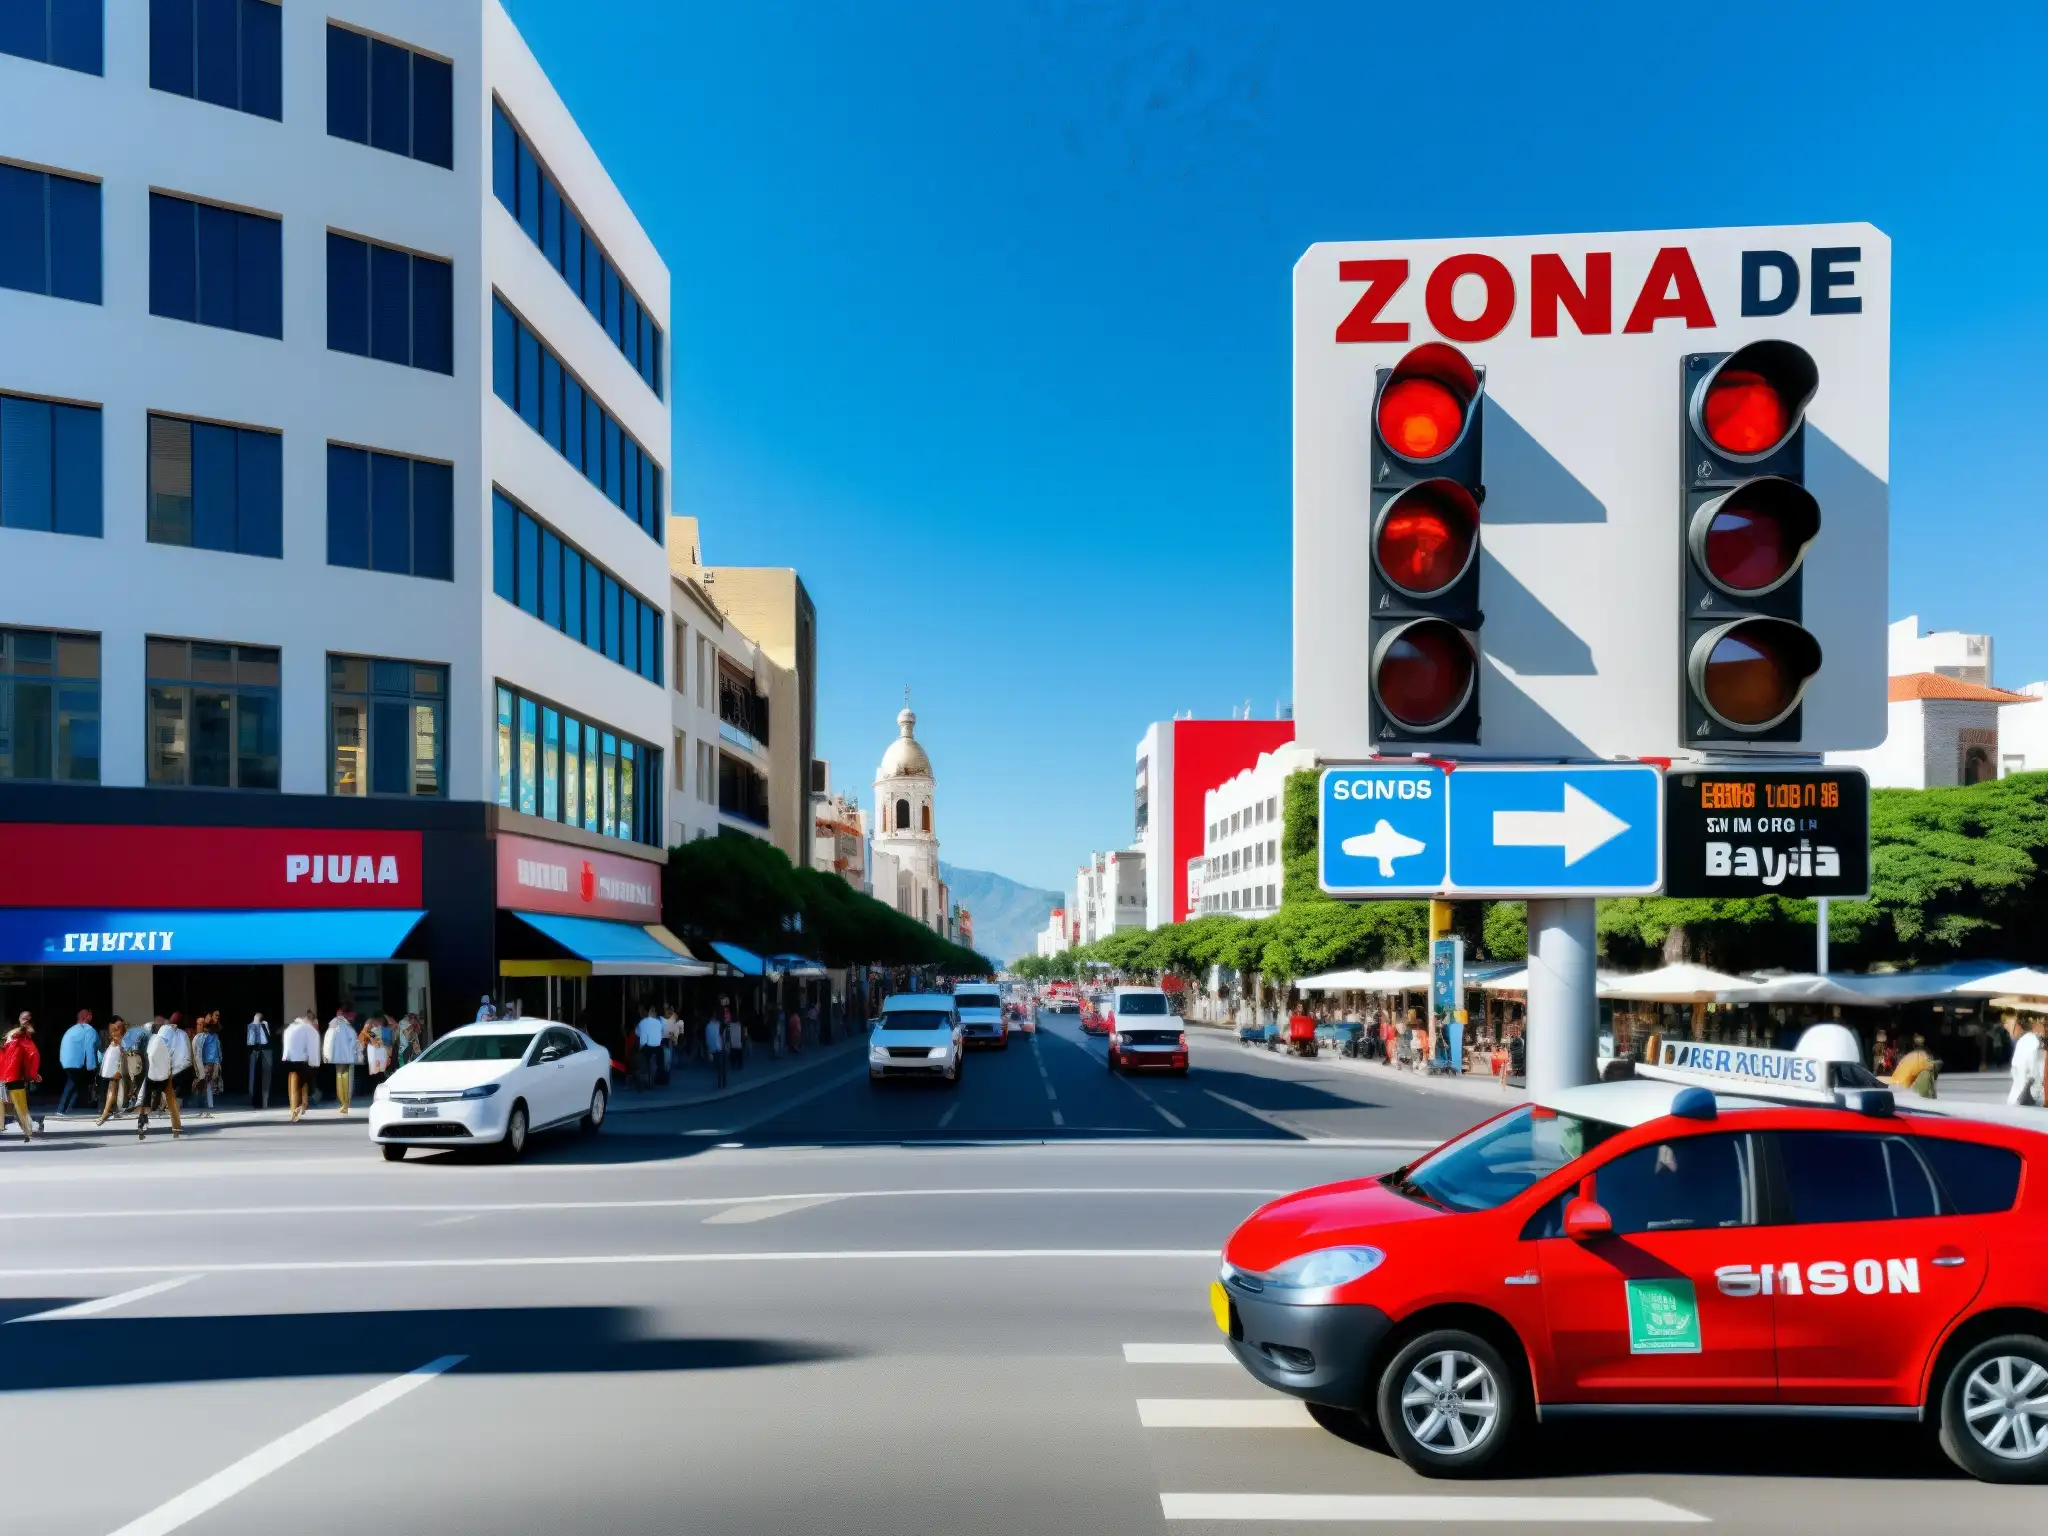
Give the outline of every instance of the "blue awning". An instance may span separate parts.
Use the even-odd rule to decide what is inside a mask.
[[[709,974],[711,967],[681,951],[679,940],[671,947],[658,940],[650,929],[623,922],[560,915],[520,912],[512,914],[547,938],[590,963],[593,976],[698,976]]]
[[[390,960],[426,913],[414,910],[150,911],[67,909],[0,909],[0,964],[235,964],[364,963]]]
[[[766,968],[765,963],[761,957],[742,947],[714,940],[711,946],[728,966],[744,975],[753,976],[762,976]]]
[[[770,971],[794,978],[805,979],[825,978],[829,973],[822,963],[809,957],[791,953],[770,956],[765,963]]]

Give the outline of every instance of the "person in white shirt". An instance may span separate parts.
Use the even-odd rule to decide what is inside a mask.
[[[320,1033],[308,1013],[303,1012],[284,1030],[282,1052],[286,1072],[290,1118],[295,1124],[307,1110],[312,1081],[319,1068],[322,1052]]]
[[[497,1014],[490,997],[486,995],[481,999],[479,1008],[474,1022],[488,1022],[495,1021]]]
[[[350,1112],[353,1084],[353,1069],[361,1054],[361,1049],[356,1028],[343,1010],[330,1021],[325,1035],[323,1053],[325,1062],[333,1068],[339,1115],[345,1116]]]
[[[267,1110],[272,1083],[272,1035],[271,1028],[260,1010],[255,1012],[247,1026],[246,1040],[249,1058],[249,1096],[252,1107]]]
[[[168,1023],[169,1046],[172,1054],[172,1080],[177,1096],[180,1100],[190,1096],[193,1062],[191,1040],[182,1013],[173,1012]]]
[[[642,1088],[651,1088],[655,1083],[657,1058],[663,1047],[664,1020],[650,1007],[636,1027],[636,1041],[638,1048],[635,1061],[636,1078]]]
[[[118,1014],[110,1019],[106,1042],[97,1071],[104,1084],[106,1101],[95,1125],[103,1125],[116,1111],[120,1094],[124,1056],[122,1040],[129,1027]]]
[[[2036,1025],[2022,1022],[2018,1013],[2007,1013],[2004,1026],[2014,1045],[2010,1066],[2010,1087],[2007,1101],[2009,1105],[2040,1107],[2044,1104],[2043,1089],[2044,1043]]]
[[[150,1038],[146,1048],[147,1091],[138,1111],[138,1140],[145,1139],[150,1110],[160,1105],[168,1109],[175,1139],[182,1136],[180,1108],[175,1086],[176,1052],[173,1042],[179,1033],[173,1024],[163,1024]]]

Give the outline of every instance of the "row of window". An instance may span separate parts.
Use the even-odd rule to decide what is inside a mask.
[[[1246,869],[1278,863],[1278,839],[1264,841],[1208,857],[1205,864],[1205,874],[1212,877],[1220,877]]]
[[[1269,884],[1262,887],[1242,888],[1226,892],[1209,893],[1202,898],[1202,910],[1209,913],[1269,909],[1278,907],[1278,888],[1276,884]]]
[[[18,779],[42,781],[97,783],[100,776],[100,670],[98,637],[0,628],[0,780]]]
[[[282,7],[273,0],[150,0],[149,74],[151,88],[278,121],[282,120]]]
[[[1279,801],[1277,795],[1253,802],[1251,806],[1209,825],[1207,831],[1208,841],[1214,842],[1239,830],[1279,819]]]
[[[329,22],[327,33],[327,130],[330,135],[445,168],[453,167],[453,68],[449,62]]]
[[[497,799],[499,806],[613,837],[658,846],[661,835],[661,751],[502,684],[496,690],[497,760]]]
[[[0,395],[0,527],[99,537],[102,533],[102,412],[97,408]]]
[[[153,191],[150,195],[150,314],[277,339],[282,339],[282,220]]]
[[[658,685],[663,680],[662,614],[657,607],[640,598],[600,564],[560,538],[553,530],[500,491],[493,491],[493,581],[495,593],[545,623]]]
[[[453,580],[453,465],[330,443],[328,447],[328,564],[445,581]]]
[[[493,322],[493,384],[496,395],[653,539],[662,541],[662,470],[634,438],[533,331],[495,294]]]
[[[449,375],[453,374],[453,265],[448,261],[330,231],[327,237],[329,349]]]
[[[283,474],[281,433],[150,415],[149,432],[147,538],[149,542],[282,559]]]
[[[95,181],[11,165],[0,165],[0,287],[92,304],[102,303],[101,247],[101,187]]]
[[[103,0],[7,0],[0,4],[0,53],[93,75],[104,74],[104,39]]]
[[[539,248],[657,396],[662,395],[662,330],[558,189],[558,185],[499,103],[493,102],[493,183],[495,196]]]

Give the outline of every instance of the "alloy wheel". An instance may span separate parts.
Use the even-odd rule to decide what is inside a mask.
[[[1417,1443],[1440,1454],[1464,1453],[1484,1444],[1493,1432],[1500,1413],[1499,1386],[1487,1365],[1463,1350],[1442,1350],[1423,1357],[1413,1365],[1403,1386],[1401,1410],[1406,1429]]]
[[[1998,1355],[1980,1362],[1965,1380],[1962,1397],[1962,1417],[1973,1439],[1988,1453],[2006,1460],[2025,1461],[2048,1451],[2048,1367],[2024,1356]]]

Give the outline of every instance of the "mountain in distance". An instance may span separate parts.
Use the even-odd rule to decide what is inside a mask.
[[[1036,940],[1056,906],[1063,906],[1066,899],[1061,893],[1029,887],[996,873],[960,867],[941,861],[939,873],[949,888],[952,902],[967,909],[973,921],[974,948],[1000,965],[1036,951]]]

